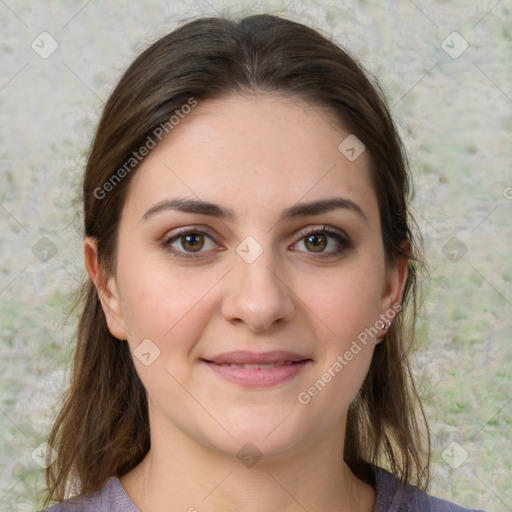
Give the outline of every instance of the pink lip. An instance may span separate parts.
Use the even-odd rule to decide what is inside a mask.
[[[218,356],[210,360],[202,359],[216,373],[227,380],[249,388],[257,388],[268,387],[276,385],[290,379],[300,373],[312,360],[291,352],[279,351],[275,351],[258,354],[244,351],[235,351]],[[278,366],[271,368],[244,368],[243,365],[272,364],[277,364],[288,363],[282,366]],[[238,366],[229,366],[229,364],[234,364]]]

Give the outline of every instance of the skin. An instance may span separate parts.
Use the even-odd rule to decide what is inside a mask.
[[[367,150],[352,163],[339,152],[338,145],[349,134],[327,112],[298,99],[275,94],[235,95],[202,102],[145,159],[134,176],[122,213],[115,275],[101,281],[94,239],[84,240],[86,268],[98,288],[110,331],[120,340],[127,339],[132,351],[145,339],[150,339],[161,354],[147,367],[135,356],[134,365],[148,393],[152,448],[144,460],[119,480],[132,500],[142,511],[229,511],[260,512],[317,510],[334,511],[372,511],[376,492],[353,475],[342,459],[347,409],[367,374],[375,344],[386,334],[383,328],[306,406],[298,402],[298,394],[309,389],[365,329],[375,325],[380,316],[401,301],[406,274],[406,261],[402,259],[391,268],[385,265],[377,199],[369,180]],[[222,379],[200,360],[231,350],[269,351],[277,349],[294,351],[314,360],[299,374],[275,387],[251,390]],[[143,214],[160,201],[177,197],[206,200],[233,209],[236,221],[166,209],[142,221]],[[349,199],[361,207],[365,217],[347,208],[279,222],[280,212],[294,204],[337,196]],[[209,232],[199,253],[178,237],[171,246],[180,254],[191,253],[198,259],[179,259],[161,245],[181,228],[190,226]],[[322,252],[332,257],[322,259],[301,229],[319,234],[325,224],[343,232],[352,242],[346,248],[330,235],[320,241],[328,242]],[[263,252],[250,264],[235,251],[247,236],[253,236]],[[241,462],[236,455],[247,442],[255,446],[263,457],[252,467]]]

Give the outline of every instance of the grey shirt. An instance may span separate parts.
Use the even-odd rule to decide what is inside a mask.
[[[414,486],[403,486],[392,474],[381,468],[375,468],[376,478],[375,484],[376,490],[376,500],[373,512],[481,512],[474,509],[464,508],[449,502],[430,496]],[[46,509],[41,512],[141,512],[134,504],[124,490],[118,478],[113,476],[105,484],[101,490],[79,498],[72,498]]]

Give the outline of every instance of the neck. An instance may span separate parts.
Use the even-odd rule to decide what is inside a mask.
[[[137,507],[143,512],[238,512],[242,510],[246,512],[303,512],[307,510],[324,510],[370,512],[374,509],[375,494],[373,488],[357,479],[343,461],[343,433],[338,430],[294,452],[281,456],[254,458],[225,454],[197,442],[176,429],[169,436],[169,425],[159,425],[153,420],[151,434],[151,449],[140,464],[120,479],[125,491]]]

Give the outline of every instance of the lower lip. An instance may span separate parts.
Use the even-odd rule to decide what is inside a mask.
[[[268,369],[247,369],[242,367],[230,366],[223,366],[212,362],[204,361],[211,369],[219,375],[227,380],[249,388],[261,388],[274,386],[294,377],[302,371],[311,360],[306,360],[288,365],[280,366]]]

